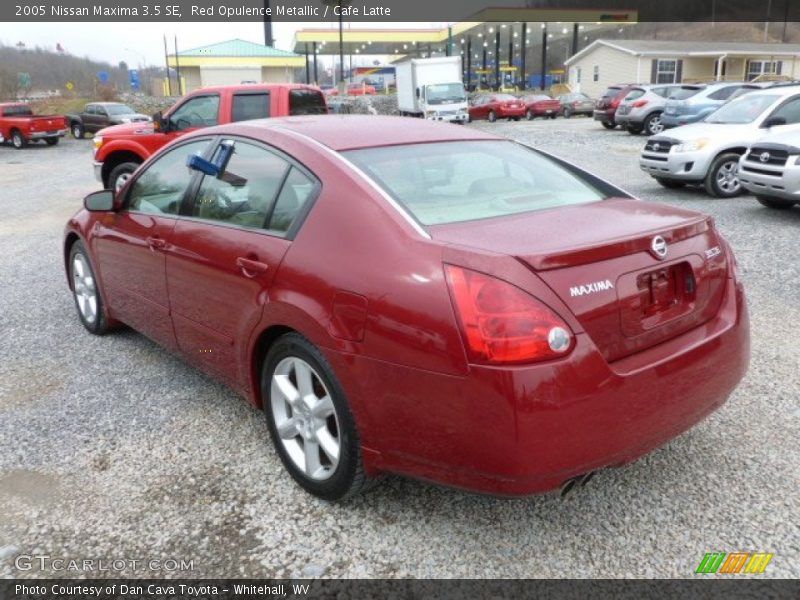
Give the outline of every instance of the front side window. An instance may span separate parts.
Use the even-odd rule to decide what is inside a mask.
[[[601,200],[607,196],[578,175],[545,156],[512,141],[472,141],[417,144],[347,151],[345,155],[372,178],[412,214],[422,225],[435,225],[491,218]]]
[[[169,117],[170,121],[175,129],[179,130],[183,130],[196,127],[204,127],[213,126],[218,123],[219,107],[220,100],[218,95],[211,95],[207,96],[199,96],[189,99],[176,109]]]
[[[231,120],[235,122],[254,119],[266,118],[270,116],[270,97],[269,93],[249,93],[247,94],[234,94],[232,104],[232,116]]]
[[[787,124],[795,124],[800,123],[800,98],[793,98],[785,103],[773,112],[770,116],[770,118],[784,118]]]
[[[202,155],[208,147],[209,140],[197,140],[180,146],[171,150],[150,164],[142,174],[137,177],[130,190],[126,203],[128,210],[154,214],[175,215],[179,213],[182,198],[194,174],[186,165],[187,158],[193,155]]]

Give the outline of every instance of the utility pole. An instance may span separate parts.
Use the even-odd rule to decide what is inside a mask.
[[[270,0],[264,0],[264,31],[265,45],[269,47],[274,46],[274,40],[272,30],[272,20],[270,8]]]
[[[179,55],[178,52],[177,36],[175,34],[174,41],[175,54],[176,70],[176,74],[178,93],[179,97],[183,95],[183,87],[180,75]]]
[[[168,48],[166,35],[164,34],[163,38],[164,44],[165,59],[166,65],[167,87],[167,92],[169,96],[172,96],[172,92],[170,72],[170,67],[168,59]]]

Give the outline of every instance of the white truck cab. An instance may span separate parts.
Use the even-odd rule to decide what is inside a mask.
[[[456,56],[421,59],[410,59],[396,64],[396,78],[398,106],[401,115],[423,117],[427,119],[463,123],[469,121],[467,98],[463,83],[461,69],[461,57]]]

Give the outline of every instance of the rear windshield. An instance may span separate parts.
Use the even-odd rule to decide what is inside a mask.
[[[603,93],[603,97],[615,97],[621,92],[622,88],[616,87],[610,87]]]
[[[548,157],[514,142],[493,141],[448,142],[395,146],[347,151],[343,154],[366,173],[423,225],[435,225],[485,219],[602,200],[606,195],[586,181]]]
[[[671,91],[669,95],[669,99],[683,100],[691,97],[698,93],[703,88],[695,87],[682,87]]]
[[[289,91],[289,114],[291,115],[328,114],[327,106],[323,95],[321,91],[309,89],[298,89]]]
[[[32,110],[29,106],[21,105],[16,106],[8,106],[2,108],[2,114],[5,116],[33,116]]]

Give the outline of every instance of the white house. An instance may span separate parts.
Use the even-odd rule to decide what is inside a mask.
[[[800,44],[639,40],[596,40],[566,61],[569,83],[573,89],[597,98],[610,85],[618,83],[676,83],[721,80],[752,80],[762,75],[778,75],[793,79],[800,79]]]

